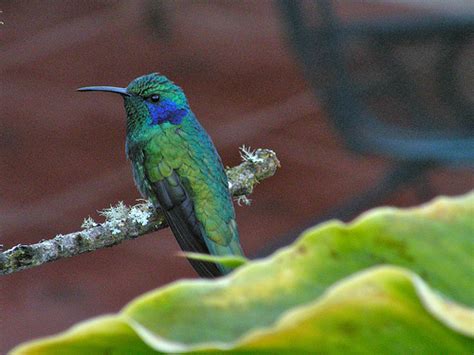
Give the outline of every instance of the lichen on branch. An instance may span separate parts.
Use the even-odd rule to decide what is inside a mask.
[[[116,245],[126,240],[134,239],[141,236],[167,227],[163,214],[159,211],[155,211],[149,201],[144,201],[140,203],[130,207],[121,202],[100,212],[105,218],[105,222],[99,223],[89,217],[84,220],[81,231],[71,233],[64,235],[58,235],[51,239],[41,241],[34,244],[20,244],[0,253],[0,275],[5,275],[44,264],[49,262]],[[274,152],[268,149],[259,149],[252,151],[244,146],[240,149],[243,161],[240,165],[226,169],[229,182],[229,190],[239,204],[247,201],[247,195],[251,194],[255,185],[262,180],[274,175],[280,164]]]

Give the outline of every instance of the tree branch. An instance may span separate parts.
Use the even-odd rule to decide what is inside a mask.
[[[155,212],[150,202],[146,201],[128,208],[121,202],[117,205],[101,212],[105,218],[105,222],[98,224],[90,218],[84,219],[83,230],[65,235],[58,235],[54,238],[29,245],[20,244],[12,248],[0,253],[0,275],[8,274],[34,267],[56,260],[69,257],[107,247],[113,246],[130,239],[134,239],[142,235],[168,227],[160,210]],[[254,186],[263,179],[273,176],[280,165],[275,153],[267,149],[259,149],[252,151],[245,147],[241,147],[241,154],[243,161],[240,165],[226,169],[229,181],[229,188],[231,193],[238,202],[250,203],[246,196],[252,192]]]

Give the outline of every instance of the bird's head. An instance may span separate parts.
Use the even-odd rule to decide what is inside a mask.
[[[116,93],[121,95],[124,99],[124,103],[127,114],[127,126],[129,131],[147,125],[151,126],[166,123],[176,125],[181,124],[182,120],[190,111],[187,100],[181,88],[176,85],[166,77],[157,73],[152,73],[134,79],[126,88],[107,86],[98,86],[84,87],[77,90],[80,91],[99,91]]]

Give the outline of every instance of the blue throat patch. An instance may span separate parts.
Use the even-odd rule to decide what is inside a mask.
[[[173,101],[169,100],[163,100],[156,104],[146,102],[149,112],[152,118],[151,125],[161,124],[165,122],[169,122],[174,125],[181,124],[182,120],[188,114],[188,110],[184,108],[179,108]]]

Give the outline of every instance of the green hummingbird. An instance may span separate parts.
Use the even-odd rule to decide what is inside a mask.
[[[220,256],[229,255],[243,255],[240,244],[233,203],[229,190],[227,177],[220,158],[212,141],[191,110],[183,90],[163,75],[152,73],[134,79],[126,88],[107,86],[94,86],[81,88],[77,91],[101,91],[119,94],[123,97],[127,117],[126,144],[126,155],[131,162],[135,184],[143,197],[150,199],[156,209],[161,209],[180,246],[184,251],[203,253]],[[231,269],[220,264],[188,259],[193,267],[201,277],[215,277],[228,273]]]

